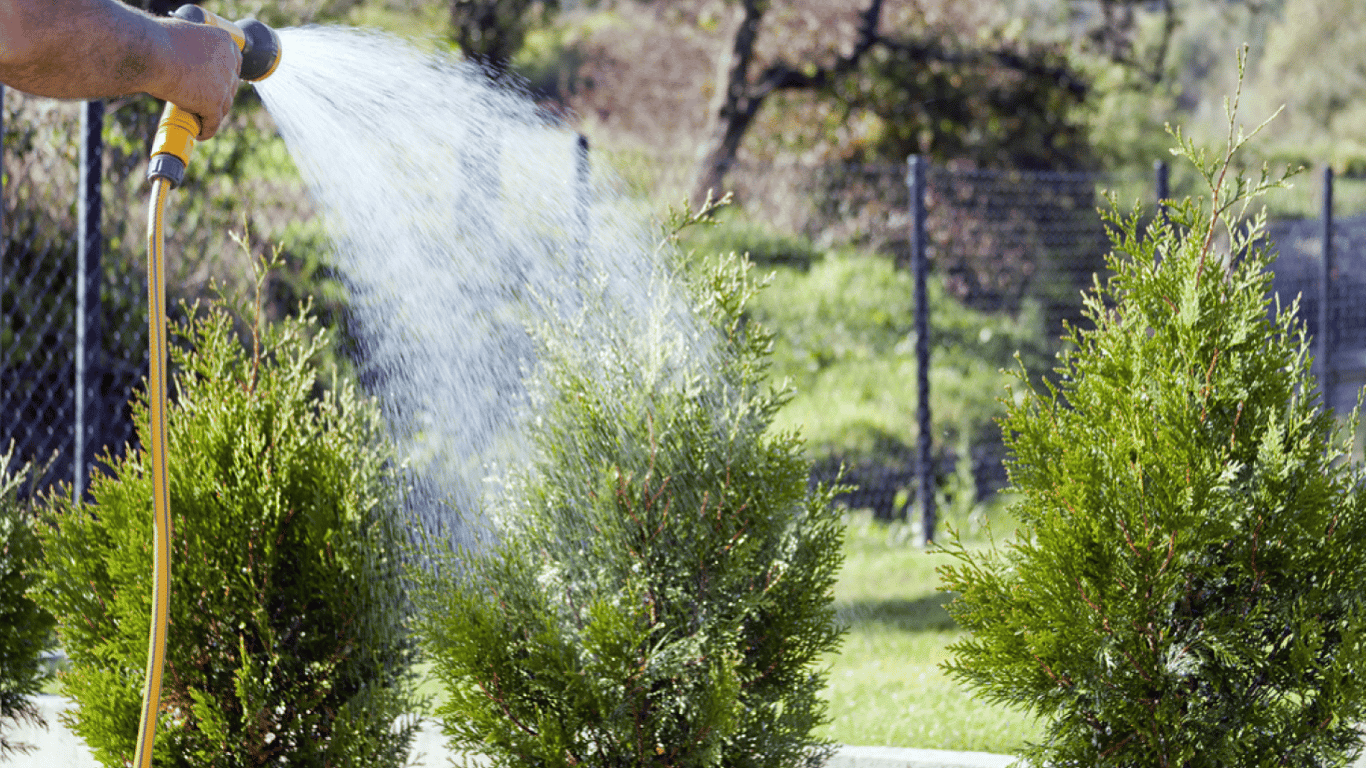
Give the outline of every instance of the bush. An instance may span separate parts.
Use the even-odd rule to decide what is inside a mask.
[[[1243,137],[1230,129],[1228,153],[1211,161],[1184,141],[1179,151],[1197,166],[1210,188],[1209,203],[1187,200],[1171,209],[1171,223],[1140,231],[1137,217],[1114,217],[1113,277],[1087,298],[1086,315],[1095,328],[1070,332],[1075,351],[1061,355],[1057,385],[1030,386],[1005,419],[1019,530],[1002,552],[950,547],[957,563],[942,570],[945,588],[960,592],[949,611],[973,637],[954,646],[949,672],[990,699],[1030,709],[1048,721],[1044,740],[1025,752],[1035,766],[1340,766],[1359,749],[1366,694],[1362,599],[1366,594],[1366,491],[1360,467],[1348,464],[1351,440],[1320,405],[1304,336],[1293,307],[1268,313],[1270,245],[1260,238],[1264,219],[1240,218],[1248,203],[1280,181],[1263,172],[1251,182],[1229,168]]]
[[[10,451],[0,454],[0,760],[10,754],[27,752],[31,747],[23,743],[10,741],[4,735],[3,728],[24,721],[43,725],[43,721],[30,697],[37,693],[47,676],[39,655],[50,641],[55,622],[52,616],[35,602],[29,594],[37,582],[36,569],[41,560],[41,548],[34,530],[35,507],[20,497],[20,491],[33,472],[31,465],[24,465],[14,474],[8,473],[13,451],[12,445]]]
[[[842,524],[825,488],[809,490],[798,438],[767,431],[786,395],[763,384],[771,337],[741,315],[753,288],[741,263],[731,259],[710,271],[701,307],[729,344],[710,359],[680,359],[655,336],[650,350],[626,350],[645,336],[624,326],[616,343],[543,335],[540,368],[534,379],[535,459],[512,476],[506,496],[487,511],[494,539],[486,547],[445,553],[441,577],[431,576],[420,599],[420,635],[449,698],[437,712],[456,749],[487,755],[495,766],[797,766],[819,758],[828,748],[811,730],[825,720],[819,659],[838,643],[831,591],[841,559]]]
[[[394,469],[382,440],[375,403],[360,399],[347,381],[326,387],[315,363],[328,338],[307,315],[253,332],[252,349],[243,349],[228,312],[212,308],[181,325],[182,346],[173,348],[176,399],[168,418],[172,545],[170,621],[155,756],[158,766],[330,765],[378,766],[404,764],[415,724],[394,720],[412,709],[411,643],[404,635]],[[151,607],[152,492],[145,451],[131,448],[123,458],[106,457],[113,475],[92,478],[89,506],[58,500],[42,534],[47,552],[44,603],[59,619],[59,634],[73,668],[62,676],[64,692],[77,706],[64,718],[104,765],[124,765],[134,754]],[[147,445],[148,416],[145,401],[134,406],[138,433]]]
[[[889,447],[909,449],[915,444],[914,323],[911,273],[897,269],[891,259],[874,255],[830,254],[807,270],[777,269],[771,286],[753,301],[752,315],[765,325],[782,333],[775,341],[772,372],[776,381],[789,377],[797,389],[791,405],[777,419],[782,426],[801,426],[815,453],[852,461],[879,454]],[[929,286],[931,341],[931,407],[947,444],[997,442],[999,431],[992,421],[1004,412],[997,394],[1009,378],[1001,369],[1018,353],[1033,372],[1045,370],[1048,346],[1040,312],[1023,312],[1017,317],[969,310],[946,293],[938,280]]]

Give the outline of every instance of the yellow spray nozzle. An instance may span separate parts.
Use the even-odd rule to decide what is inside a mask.
[[[184,20],[214,26],[227,32],[242,52],[241,79],[251,82],[257,82],[271,75],[278,65],[281,57],[280,40],[275,31],[258,20],[250,18],[234,23],[195,5],[183,5],[171,15]],[[161,119],[153,145],[151,162],[148,171],[148,179],[165,178],[175,187],[181,183],[195,140],[200,130],[199,120],[191,113],[175,105],[168,103]]]

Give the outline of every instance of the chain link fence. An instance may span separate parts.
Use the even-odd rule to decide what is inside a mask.
[[[146,213],[145,159],[159,109],[150,99],[113,102],[103,123],[99,194],[103,209],[96,246],[80,259],[81,105],[26,98],[11,91],[4,96],[3,252],[0,256],[0,443],[17,442],[17,460],[52,461],[43,480],[81,484],[102,450],[118,452],[135,439],[129,405],[146,377],[146,311],[143,231]],[[1109,239],[1097,210],[1113,192],[1124,209],[1139,199],[1152,211],[1160,182],[1152,177],[1109,174],[1002,171],[933,166],[924,174],[925,244],[929,267],[951,297],[972,309],[992,313],[1039,312],[1049,339],[1080,318],[1080,294],[1103,269]],[[274,129],[260,110],[244,112],[201,152],[186,188],[178,191],[169,227],[182,258],[171,260],[171,305],[207,294],[210,275],[246,275],[244,254],[259,252],[263,243],[288,238],[314,217],[300,185],[285,173],[236,184],[247,144]],[[728,180],[748,214],[780,231],[800,233],[820,247],[849,244],[890,254],[902,265],[912,265],[914,205],[905,164],[811,166],[738,164]],[[1324,273],[1323,222],[1310,218],[1272,220],[1268,229],[1280,252],[1273,284],[1285,306],[1298,295],[1309,334],[1317,336],[1324,295],[1329,302],[1328,399],[1337,408],[1349,407],[1366,378],[1366,302],[1358,299],[1366,285],[1366,216],[1356,214],[1333,222],[1331,269]],[[917,455],[908,449],[850,469],[845,479],[858,487],[844,500],[885,517],[901,516],[915,496]],[[979,497],[1004,486],[1000,440],[944,441],[940,424],[928,471],[941,480],[967,468]],[[683,166],[652,167],[648,184],[657,192],[685,189]],[[230,241],[232,231],[246,238],[246,249]],[[82,284],[87,287],[87,310],[77,301]],[[818,464],[818,475],[829,475],[838,466]],[[1014,366],[1006,350],[997,367]]]
[[[1081,294],[1104,269],[1110,240],[1098,211],[1111,193],[1131,202],[1141,199],[1150,210],[1155,199],[1153,177],[1108,174],[985,170],[937,165],[928,167],[921,192],[925,214],[924,243],[929,271],[951,297],[974,311],[1015,315],[1037,313],[1046,339],[1061,337],[1064,323],[1080,322]],[[811,167],[740,163],[733,167],[727,181],[747,215],[783,231],[800,233],[822,248],[846,244],[891,255],[900,266],[914,268],[914,201],[908,165],[888,163]],[[855,488],[840,499],[852,508],[871,509],[880,519],[900,518],[925,495],[919,487],[943,489],[955,474],[980,499],[1005,486],[1004,451],[998,433],[957,439],[946,422],[931,427],[924,479],[918,478],[920,435],[911,433],[873,458],[817,457],[815,479],[831,482],[843,470],[843,480]],[[1013,349],[990,347],[1000,353],[993,369],[1014,368]],[[913,394],[919,383],[904,379],[893,384]],[[928,335],[935,344],[936,328],[928,327]]]
[[[970,308],[991,313],[1041,312],[1046,338],[1056,341],[1067,323],[1081,322],[1081,295],[1098,275],[1103,279],[1110,238],[1099,210],[1108,208],[1111,195],[1125,214],[1138,202],[1149,217],[1157,211],[1157,199],[1168,197],[1166,167],[1157,165],[1153,174],[1067,173],[934,166],[927,171],[924,185],[925,243],[930,269],[948,294]],[[1330,176],[1321,193],[1301,178],[1289,201],[1270,199],[1296,215],[1271,218],[1266,231],[1279,255],[1273,269],[1273,291],[1282,308],[1298,300],[1300,316],[1314,344],[1325,402],[1341,412],[1351,408],[1366,377],[1366,225],[1366,186],[1358,179],[1338,179],[1335,187],[1350,192],[1336,204],[1357,214],[1330,219],[1331,241],[1325,250],[1324,217],[1305,216],[1315,210],[1332,213],[1334,183]],[[913,201],[907,166],[898,164],[803,167],[738,163],[728,181],[751,217],[806,236],[821,247],[847,242],[893,255],[899,264],[912,264]],[[917,499],[917,452],[909,449],[845,468],[845,480],[857,487],[842,499],[853,508],[870,508],[880,518],[901,518]],[[951,475],[968,476],[979,499],[1005,487],[1004,450],[998,436],[966,444],[945,439],[945,424],[935,424],[935,445],[927,470],[940,488]],[[841,461],[817,461],[819,479],[833,479]],[[1006,350],[995,363],[1004,370],[1017,366]],[[918,436],[907,435],[902,445],[913,446]],[[897,382],[911,390],[913,381]]]
[[[131,407],[147,376],[146,228],[148,184],[144,174],[161,104],[141,96],[95,104],[52,101],[2,89],[3,119],[3,226],[0,243],[0,446],[15,445],[12,462],[32,461],[45,468],[37,487],[66,482],[78,493],[107,451],[116,456],[136,442]],[[174,254],[168,261],[168,307],[173,321],[184,316],[180,304],[216,295],[215,281],[225,295],[239,294],[251,275],[248,259],[313,217],[301,184],[288,178],[243,185],[235,183],[249,143],[274,130],[263,110],[240,110],[215,140],[198,149],[194,172],[177,192],[166,223]],[[274,286],[288,295],[287,284]]]
[[[125,140],[126,130],[139,128],[132,120],[104,120],[104,105],[33,99],[14,91],[4,91],[4,225],[0,277],[0,444],[15,443],[14,461],[34,461],[46,468],[39,487],[62,481],[79,488],[105,447],[119,453],[134,437],[129,403],[147,371],[145,272],[138,258],[139,230],[147,205],[130,201],[124,190],[136,189],[145,165],[140,143]]]

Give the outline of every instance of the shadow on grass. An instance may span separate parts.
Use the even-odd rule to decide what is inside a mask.
[[[838,619],[841,623],[852,628],[863,626],[877,626],[909,632],[936,631],[950,631],[959,628],[944,607],[954,598],[950,593],[937,593],[914,599],[869,600],[842,602],[837,605]]]

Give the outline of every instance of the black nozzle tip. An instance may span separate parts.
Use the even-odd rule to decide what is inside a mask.
[[[241,79],[253,82],[266,78],[274,71],[280,60],[281,52],[279,37],[270,27],[253,17],[237,22],[237,26],[242,30],[246,40],[240,73]]]

